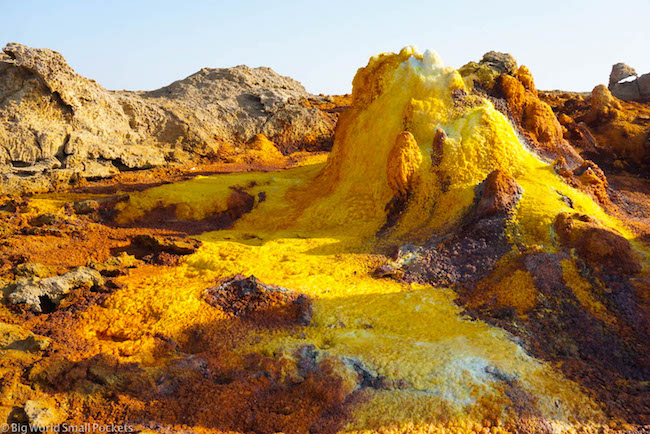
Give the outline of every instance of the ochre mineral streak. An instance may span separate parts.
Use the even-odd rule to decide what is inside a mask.
[[[650,424],[648,392],[650,309],[650,185],[643,176],[646,105],[618,100],[602,86],[589,95],[537,91],[531,72],[507,54],[491,52],[457,70],[444,65],[437,53],[409,48],[372,57],[354,76],[352,97],[312,99],[298,84],[264,69],[208,69],[154,92],[111,92],[75,75],[54,52],[10,45],[0,64],[0,83],[25,83],[0,111],[1,132],[12,174],[49,162],[33,140],[52,144],[50,155],[67,169],[68,160],[115,167],[170,151],[219,150],[223,172],[161,170],[117,175],[114,182],[90,180],[74,189],[39,195],[0,197],[0,273],[3,301],[0,307],[0,422],[44,424],[127,423],[140,432],[410,432],[632,432]],[[318,144],[338,115],[331,153],[291,153]],[[108,122],[90,130],[85,121],[102,110]],[[11,123],[8,106],[20,108],[26,123]],[[54,131],[51,142],[28,129]],[[84,143],[96,152],[76,156]],[[129,154],[148,143],[146,154]],[[177,147],[162,137],[179,138]]]
[[[387,179],[390,187],[396,195],[402,196],[406,196],[411,189],[414,178],[422,161],[422,156],[421,151],[414,138],[410,132],[404,131],[396,137],[395,144],[388,154],[387,171]]]

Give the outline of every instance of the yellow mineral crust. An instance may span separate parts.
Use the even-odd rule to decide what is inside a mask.
[[[156,339],[162,335],[181,342],[190,342],[189,331],[198,329],[209,335],[228,326],[224,312],[205,303],[202,293],[218,279],[251,273],[264,283],[283,286],[314,297],[312,324],[300,330],[240,330],[232,350],[219,356],[236,366],[250,351],[269,356],[293,357],[297,348],[311,343],[324,354],[355,359],[373,372],[403,385],[390,390],[364,389],[365,399],[355,404],[345,430],[364,432],[477,432],[486,428],[498,433],[503,422],[528,417],[513,406],[511,395],[531,397],[525,409],[560,432],[583,424],[597,426],[605,419],[596,404],[574,383],[561,376],[550,364],[530,357],[506,331],[462,316],[451,290],[374,278],[370,273],[382,260],[369,252],[373,236],[386,221],[386,204],[397,194],[410,193],[410,199],[391,237],[423,236],[457,223],[473,202],[475,187],[497,168],[510,173],[524,191],[508,228],[512,240],[551,249],[553,219],[560,212],[569,210],[561,194],[573,200],[574,211],[588,214],[630,238],[630,233],[586,195],[564,184],[548,162],[542,161],[522,144],[508,120],[487,100],[465,106],[453,103],[466,87],[456,70],[444,66],[436,54],[407,48],[398,53],[375,56],[355,75],[352,106],[340,116],[334,147],[326,163],[269,173],[243,173],[202,177],[133,194],[118,219],[125,224],[158,206],[174,206],[178,219],[198,219],[225,210],[233,186],[255,196],[266,195],[230,229],[202,234],[203,247],[177,268],[144,268],[119,279],[124,288],[115,291],[102,306],[88,308],[77,331],[96,345],[93,350],[112,354],[122,359],[156,366]],[[533,304],[531,276],[522,271],[502,279],[496,291],[506,298],[501,301],[525,311]],[[607,315],[585,292],[575,271],[565,265],[566,277],[579,299],[598,314]],[[432,161],[434,137],[440,128],[447,136]],[[506,295],[505,286],[520,287],[520,294]]]
[[[259,163],[271,165],[275,164],[280,165],[286,158],[278,149],[276,145],[263,134],[259,133],[250,142],[245,145],[245,152],[242,154],[235,157],[250,163]]]
[[[292,169],[274,172],[240,173],[233,173],[217,176],[198,176],[189,181],[164,185],[131,195],[130,201],[119,205],[121,212],[117,219],[118,223],[127,223],[143,216],[157,207],[174,206],[176,217],[181,220],[201,220],[215,213],[226,211],[228,207],[228,199],[234,187],[246,188],[249,193],[254,194],[264,191],[269,199],[259,210],[273,215],[276,209],[282,205],[284,197],[288,189],[315,176],[322,167],[321,157],[315,161],[311,160],[309,165]]]
[[[345,253],[356,248],[355,243],[344,240],[280,238],[268,240],[251,239],[236,230],[203,234],[204,247],[181,266],[169,270],[143,269],[119,280],[126,286],[112,295],[102,307],[94,307],[86,313],[79,332],[97,346],[95,350],[152,366],[163,361],[156,356],[157,336],[168,336],[180,343],[187,342],[189,331],[199,329],[206,334],[218,333],[228,326],[224,314],[205,303],[201,294],[216,278],[240,273],[253,274],[265,282],[289,287],[315,297],[312,324],[302,330],[304,336],[283,330],[245,332],[234,344],[236,349],[219,357],[236,367],[250,351],[269,356],[285,354],[289,357],[300,347],[308,343],[331,355],[354,358],[386,379],[404,382],[406,390],[366,391],[368,401],[356,407],[348,428],[380,430],[386,427],[412,424],[426,432],[426,427],[444,427],[451,423],[453,433],[460,424],[480,424],[492,417],[503,423],[517,415],[506,412],[512,404],[505,393],[503,378],[516,379],[517,388],[536,397],[534,408],[542,417],[568,424],[602,420],[598,407],[576,385],[564,379],[549,366],[528,356],[504,331],[481,322],[464,318],[455,302],[453,291],[371,278],[369,273],[377,261],[367,254]]]

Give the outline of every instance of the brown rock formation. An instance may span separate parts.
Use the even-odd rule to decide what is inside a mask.
[[[443,147],[445,142],[447,138],[447,135],[443,129],[439,128],[436,131],[432,144],[431,159],[434,167],[440,164],[442,160],[443,156]]]
[[[634,255],[629,241],[619,234],[601,225],[589,215],[560,213],[555,220],[555,229],[561,244],[566,247],[575,248],[578,254],[597,271],[604,271],[628,274],[641,272],[640,264]]]
[[[480,196],[477,195],[478,199],[476,214],[478,218],[488,217],[500,213],[508,213],[515,205],[519,196],[522,192],[521,188],[509,173],[497,169],[489,174],[483,183],[479,185]]]
[[[592,90],[592,94],[590,102],[590,109],[585,120],[590,123],[597,122],[603,123],[618,118],[622,109],[620,102],[616,99],[604,85],[598,85]]]

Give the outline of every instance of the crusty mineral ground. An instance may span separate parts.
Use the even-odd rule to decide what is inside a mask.
[[[589,94],[537,91],[530,71],[506,54],[491,52],[457,70],[444,66],[437,54],[409,49],[373,57],[356,75],[351,97],[311,97],[295,82],[264,69],[205,70],[155,92],[109,92],[69,70],[58,53],[9,44],[0,71],[0,92],[18,76],[23,84],[0,104],[0,144],[8,153],[5,188],[39,184],[40,194],[5,194],[0,202],[0,422],[41,425],[125,423],[141,432],[469,432],[645,432],[650,429],[650,138],[650,104],[619,101],[602,85]],[[124,170],[123,164],[151,139],[157,142],[147,152],[166,154],[180,150],[194,156],[142,170]],[[41,181],[68,169],[80,175],[60,185]],[[46,158],[43,131],[63,134]],[[81,168],[113,165],[110,176],[90,176]],[[34,174],[34,166],[51,156],[62,164]],[[327,126],[337,121],[332,149],[329,153]],[[212,138],[220,137],[214,154],[201,154]],[[66,153],[69,144],[96,151]],[[122,156],[107,158],[109,145]],[[84,122],[98,115],[96,129]]]

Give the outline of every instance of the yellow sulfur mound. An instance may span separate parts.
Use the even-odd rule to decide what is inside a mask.
[[[370,59],[368,66],[359,70],[354,80],[353,103],[341,116],[337,126],[335,144],[324,168],[318,173],[312,168],[297,169],[286,174],[236,174],[214,181],[204,178],[155,189],[134,196],[119,218],[124,223],[157,206],[177,205],[177,217],[199,219],[227,208],[227,197],[232,187],[245,188],[253,181],[252,195],[268,189],[276,193],[277,201],[267,201],[239,222],[239,228],[259,228],[342,232],[354,236],[367,236],[376,233],[386,220],[386,204],[397,194],[402,194],[415,178],[418,184],[409,187],[411,196],[394,235],[407,237],[428,236],[432,232],[456,224],[474,200],[474,189],[492,170],[499,169],[510,173],[524,190],[515,217],[510,226],[511,236],[531,244],[548,244],[551,240],[551,224],[557,213],[571,210],[563,199],[570,198],[576,212],[586,213],[629,237],[629,232],[608,215],[589,197],[562,182],[549,163],[543,161],[524,146],[504,115],[495,109],[491,102],[465,94],[465,84],[456,70],[444,66],[438,56],[431,51],[421,54],[409,47],[396,54],[383,54]],[[290,183],[284,181],[288,176],[295,180]]]
[[[260,133],[255,136],[245,147],[245,151],[242,158],[250,163],[262,163],[271,165],[274,164],[281,164],[285,159],[284,155],[279,151],[274,143],[268,139],[265,135]]]

